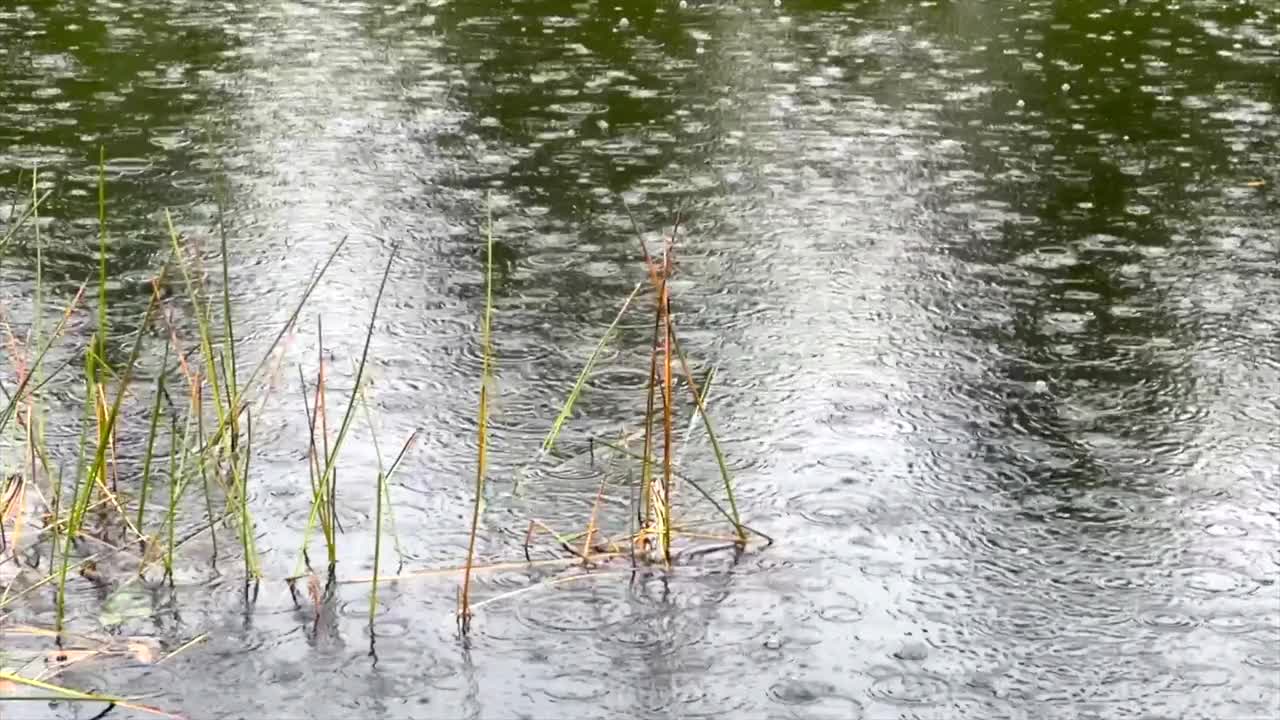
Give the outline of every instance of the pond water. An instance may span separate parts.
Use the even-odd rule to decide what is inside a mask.
[[[46,304],[57,309],[96,267],[98,147],[106,147],[111,320],[123,358],[169,246],[163,211],[194,241],[217,248],[217,196],[224,195],[232,304],[247,358],[268,348],[319,261],[348,238],[289,339],[275,400],[257,422],[251,498],[265,577],[256,603],[246,604],[231,531],[189,545],[173,590],[127,582],[127,562],[102,585],[71,583],[71,628],[157,638],[167,650],[207,632],[207,639],[165,662],[84,662],[58,677],[70,686],[135,695],[192,717],[602,717],[889,718],[1274,717],[1280,703],[1280,7],[1266,0],[1054,0],[657,2],[285,0],[261,2],[9,2],[0,7],[0,180],[19,204],[39,167]],[[530,516],[563,531],[585,527],[603,463],[527,467],[574,377],[644,269],[621,196],[652,240],[681,212],[676,299],[685,344],[700,368],[717,370],[710,404],[748,522],[779,541],[739,558],[710,554],[668,572],[615,567],[485,605],[466,644],[453,626],[457,576],[411,578],[383,588],[371,656],[367,585],[342,585],[319,622],[293,604],[282,578],[295,571],[309,508],[305,421],[296,366],[315,376],[319,317],[338,408],[351,381],[383,264],[399,246],[372,345],[370,404],[383,456],[420,431],[390,488],[406,571],[455,565],[464,557],[474,470],[485,215],[492,214],[496,245],[494,454],[480,549],[486,560],[517,560]],[[639,314],[626,320],[561,441],[567,453],[640,423],[651,325]],[[369,575],[373,550],[375,448],[362,421],[342,455],[340,580]],[[35,299],[35,246],[25,229],[0,262],[0,311],[20,329]],[[569,576],[569,569],[484,574],[477,600]],[[718,479],[705,437],[691,432],[681,467],[694,478]],[[24,703],[13,717],[92,717],[102,706]],[[49,626],[53,597],[35,592],[6,621]],[[66,378],[45,393],[75,413],[81,385]],[[68,331],[80,343],[93,331],[90,311]],[[51,421],[50,436],[73,442],[76,430]]]

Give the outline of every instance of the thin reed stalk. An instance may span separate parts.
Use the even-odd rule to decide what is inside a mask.
[[[203,404],[203,392],[193,392],[192,399],[192,413],[195,419],[197,451],[194,456],[202,486],[207,520],[211,523],[215,522],[215,517],[209,480],[209,475],[207,459],[203,449],[207,448]],[[211,565],[216,571],[219,555],[219,548],[215,529],[211,534]]]
[[[164,558],[164,575],[172,587],[174,576],[174,554],[178,544],[176,540],[177,509],[187,487],[187,472],[186,463],[189,453],[187,449],[195,419],[189,416],[184,426],[182,436],[178,435],[177,420],[176,416],[171,418],[170,485],[169,505],[166,522],[167,534]],[[191,386],[192,397],[199,397],[203,389],[197,374]],[[209,527],[212,533],[214,524],[211,520]]]
[[[180,242],[180,236],[174,225],[170,212],[165,210],[165,219],[170,238],[171,250],[185,284],[188,300],[192,305],[197,324],[199,346],[204,366],[204,375],[210,387],[218,419],[218,430],[217,437],[221,438],[221,431],[224,425],[228,424],[227,415],[228,409],[223,407],[221,387],[218,368],[214,352],[211,325],[211,314],[207,303],[202,299],[200,289],[187,260]]]
[[[225,219],[225,201],[220,185],[215,192],[219,235],[222,278],[222,307],[224,330],[224,348],[223,357],[229,366],[224,368],[228,389],[235,389],[238,396],[236,346],[230,292],[229,257]],[[228,402],[233,411],[236,407],[238,398],[229,397]]]
[[[574,406],[581,393],[610,337],[632,302],[642,289],[642,284],[637,283],[600,339],[577,378],[559,413],[553,423],[541,446],[541,452],[545,454],[552,452],[560,433],[570,417]]]
[[[31,191],[34,243],[36,252],[34,305],[32,326],[27,347],[39,346],[42,341],[43,320],[44,312],[43,241],[39,219],[39,200],[38,193],[39,169],[33,167]],[[33,393],[29,397],[27,416],[27,440],[30,480],[32,487],[37,487],[37,449],[43,447],[43,417],[38,395]],[[43,363],[39,362],[28,369],[28,373],[34,375],[37,385],[41,383],[43,376]],[[13,552],[16,558],[17,552],[16,546]],[[0,528],[0,536],[4,530]],[[46,474],[48,469],[46,461]],[[40,452],[43,459],[44,453]]]
[[[375,531],[373,561],[373,578],[370,590],[369,619],[369,630],[372,637],[377,608],[378,600],[378,579],[380,575],[380,563],[382,543],[383,501],[385,486],[385,474],[380,468],[376,475],[375,500]]]
[[[697,490],[712,506],[721,515],[732,522],[733,518],[731,512],[727,509],[699,483],[690,477],[677,471],[673,471],[673,476]],[[596,438],[595,443],[637,461],[642,461],[642,457],[619,445]],[[768,545],[774,544],[774,538],[744,523],[739,526],[765,540]]]
[[[481,332],[482,370],[477,417],[477,433],[478,441],[472,517],[464,574],[459,599],[458,623],[461,634],[465,636],[469,633],[472,616],[470,597],[472,573],[475,560],[476,541],[484,498],[488,439],[489,397],[492,368],[491,326],[493,310],[493,277],[494,255],[492,212],[490,208],[487,220],[486,234],[485,289],[485,304]]]
[[[336,500],[336,476],[330,481],[326,481],[326,473],[323,468],[319,468],[316,475],[317,491],[321,502],[318,506],[331,567],[336,561],[337,523]],[[319,359],[319,380],[317,388],[316,406],[323,456],[326,466],[331,455],[327,397],[324,369],[325,365],[323,358],[324,349],[322,320],[317,317],[317,355]]]
[[[724,491],[731,510],[730,518],[741,544],[746,544],[746,529],[741,521],[731,476],[726,458],[714,429],[710,416],[706,408],[706,387],[700,392],[690,370],[686,355],[678,340],[677,334],[673,325],[671,339],[679,357],[686,381],[694,397],[697,414],[700,418],[712,448],[722,480]],[[709,377],[706,385],[710,384]]]
[[[714,431],[709,415],[706,411],[698,386],[690,370],[687,359],[679,345],[673,322],[671,328],[671,343],[676,349],[680,359],[682,371],[711,443],[721,475],[726,495],[732,511],[731,519],[741,542],[745,544],[746,534],[740,519],[731,477],[725,457]],[[643,259],[649,271],[651,284],[658,293],[664,281],[658,270],[658,265],[654,263],[634,215],[623,197],[621,202],[628,215],[639,245]],[[668,237],[668,245],[672,244],[677,236],[681,220],[678,212]]]
[[[176,720],[185,720],[182,716],[116,696],[87,693],[36,679],[24,677],[7,671],[0,671],[0,681],[37,689],[54,695],[28,696],[8,696],[3,699],[10,701],[35,701],[47,703],[62,702],[84,702],[107,703],[109,707],[114,706]],[[96,718],[106,713],[99,713]]]
[[[663,276],[659,301],[659,314],[662,326],[662,346],[663,368],[662,388],[663,410],[663,479],[662,506],[663,522],[659,530],[661,534],[661,548],[664,560],[669,566],[671,562],[672,484],[672,465],[674,458],[673,430],[672,365],[670,295],[668,283],[671,270],[671,250],[669,242],[663,254]]]
[[[47,190],[41,195],[37,201],[32,203],[29,207],[25,208],[23,212],[0,239],[0,256],[8,244],[26,224],[37,214],[39,206],[52,194],[53,190]]]
[[[98,174],[99,250],[98,325],[98,331],[95,337],[99,343],[97,355],[102,369],[107,370],[106,350],[109,333],[107,307],[107,279],[108,275],[107,250],[108,232],[106,206],[106,184],[105,175],[106,161],[105,146],[100,146]]]
[[[337,486],[336,482],[337,462],[342,446],[353,423],[366,368],[378,313],[394,261],[398,253],[398,247],[393,247],[383,271],[365,336],[363,348],[356,371],[352,393],[331,447],[329,447],[323,396],[318,388],[316,413],[312,420],[319,418],[324,441],[325,464],[313,483],[313,500],[323,497],[313,508],[324,507],[322,529],[325,533],[330,575],[337,563],[337,551],[336,534],[339,528],[336,510]],[[314,448],[314,434],[312,441]]]
[[[310,570],[310,563],[308,551],[311,533],[317,523],[325,525],[324,521],[320,520],[324,498],[319,486],[320,470],[319,451],[315,435],[320,407],[320,393],[324,383],[323,366],[323,357],[317,372],[317,381],[315,405],[315,412],[307,399],[307,383],[302,368],[298,367],[304,409],[308,424],[308,469],[312,500],[307,522],[303,534],[302,546],[299,561],[299,569],[295,574],[299,574],[304,565]]]
[[[101,486],[106,494],[111,497],[105,486],[106,466],[106,453],[111,442],[123,399],[127,393],[141,352],[141,347],[159,300],[158,293],[153,292],[118,387],[116,395],[108,411],[105,403],[106,399],[104,385],[95,381],[96,368],[106,368],[105,361],[91,353],[86,359],[86,421],[80,437],[80,462],[77,469],[77,479],[70,515],[62,537],[62,560],[57,599],[57,628],[61,629],[65,611],[65,588],[73,541],[79,535],[95,486]],[[92,464],[84,470],[88,417],[98,416],[98,439]],[[141,535],[112,497],[124,521],[136,535]],[[105,253],[105,244],[99,251]]]
[[[644,420],[644,438],[641,462],[640,493],[640,505],[638,511],[644,513],[637,517],[637,528],[645,550],[649,549],[650,541],[647,533],[655,524],[655,508],[653,472],[654,425],[657,390],[658,358],[658,337],[661,319],[655,312],[653,336],[647,386],[647,396]]]
[[[8,399],[4,407],[0,411],[0,433],[15,416],[22,400],[30,394],[35,394],[63,368],[73,361],[68,359],[63,365],[43,379],[33,383],[34,375],[29,372],[22,375],[14,391],[8,394]],[[82,300],[88,283],[87,278],[80,286],[77,292],[67,306],[59,322],[41,346],[32,363],[32,367],[40,367],[46,355],[61,335],[72,313]]]
[[[142,476],[135,525],[145,536],[144,517],[149,497],[155,442],[158,433],[159,421],[163,412],[162,401],[165,395],[165,374],[171,347],[168,335],[166,334],[162,360],[157,376],[145,450],[143,461]]]
[[[361,404],[369,427],[377,463],[375,510],[375,542],[373,562],[373,578],[370,590],[369,625],[372,639],[378,601],[378,581],[380,574],[384,519],[384,509],[387,516],[391,519],[391,506],[388,485],[391,477],[408,450],[417,438],[417,429],[411,433],[392,462],[389,468],[384,466],[377,430],[366,394],[362,389],[360,393]],[[392,521],[392,532],[397,553],[400,553],[400,544]]]
[[[253,413],[247,405],[244,409],[245,423],[245,442],[239,452],[243,457],[243,469],[236,464],[236,453],[232,454],[231,461],[233,483],[238,501],[237,519],[245,565],[246,578],[255,581],[261,579],[261,570],[258,562],[254,524],[249,508],[248,497],[248,482],[252,454],[253,432]]]

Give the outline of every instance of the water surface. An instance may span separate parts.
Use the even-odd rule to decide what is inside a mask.
[[[215,571],[207,541],[190,550],[177,589],[140,592],[151,611],[114,627],[118,633],[159,636],[170,648],[205,631],[211,639],[162,665],[86,665],[62,678],[79,687],[162,694],[156,703],[199,717],[656,717],[885,718],[1272,717],[1280,707],[1280,149],[1280,12],[1269,2],[1059,0],[924,2],[404,2],[313,0],[245,4],[169,1],[134,3],[28,2],[0,8],[0,181],[28,193],[33,165],[50,197],[41,221],[51,309],[96,268],[98,147],[106,146],[114,325],[123,357],[168,244],[164,209],[191,240],[216,248],[217,195],[223,191],[235,310],[248,355],[268,345],[317,264],[342,237],[348,241],[290,341],[274,407],[260,419],[253,495],[267,584],[247,609],[228,532]],[[610,574],[487,605],[468,649],[455,638],[453,580],[412,579],[384,589],[371,658],[365,587],[346,585],[321,623],[294,607],[280,578],[294,572],[310,499],[296,364],[314,374],[318,316],[339,390],[349,381],[383,262],[400,246],[374,342],[372,398],[384,455],[417,428],[423,433],[391,489],[408,569],[453,565],[463,557],[473,470],[484,217],[491,211],[498,245],[496,446],[483,553],[517,559],[529,515],[564,529],[583,527],[604,464],[533,468],[518,494],[511,480],[531,457],[586,356],[643,270],[621,196],[653,239],[682,209],[677,304],[688,350],[718,374],[711,402],[749,521],[780,541],[735,563],[716,555],[668,573]],[[637,314],[624,327],[563,440],[567,453],[639,424],[649,328]],[[341,577],[369,574],[375,451],[363,426],[344,455]],[[25,238],[0,263],[0,306],[21,325],[34,300],[34,244]],[[104,591],[76,586],[74,626],[91,630],[104,623]],[[569,573],[539,570],[486,577],[482,599]],[[693,432],[683,465],[692,476],[716,480],[705,437]],[[91,716],[95,709],[22,705],[35,716]],[[21,622],[50,623],[50,596],[22,610]],[[77,385],[53,390],[74,411]],[[93,329],[88,316],[71,328],[82,341]]]

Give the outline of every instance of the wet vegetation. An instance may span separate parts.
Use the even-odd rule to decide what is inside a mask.
[[[288,401],[273,391],[286,357],[279,349],[305,315],[307,302],[346,243],[337,242],[256,364],[249,369],[236,341],[225,232],[216,248],[197,248],[179,233],[168,210],[164,216],[170,251],[150,283],[151,295],[121,361],[110,361],[106,347],[113,341],[109,295],[107,189],[104,170],[99,177],[99,263],[54,318],[44,318],[39,173],[32,171],[30,195],[6,224],[2,247],[29,243],[36,257],[36,291],[32,308],[0,307],[7,350],[2,376],[16,377],[16,386],[2,385],[0,466],[10,468],[0,509],[3,561],[9,568],[0,600],[0,622],[39,592],[56,598],[52,627],[19,626],[4,632],[52,641],[52,668],[36,675],[5,671],[0,680],[54,693],[65,700],[99,701],[161,715],[161,710],[120,697],[87,693],[54,684],[60,668],[90,657],[123,656],[162,661],[147,640],[93,638],[66,632],[68,586],[85,583],[119,590],[131,584],[172,586],[182,563],[205,561],[181,552],[188,543],[207,536],[213,563],[229,554],[237,558],[247,598],[256,597],[263,582],[286,583],[296,606],[311,605],[318,624],[340,581],[338,562],[343,535],[338,498],[345,482],[375,483],[373,577],[347,581],[369,584],[369,629],[373,638],[380,583],[428,576],[459,575],[457,623],[461,637],[469,634],[476,609],[538,588],[524,587],[478,601],[473,598],[473,575],[519,564],[520,559],[479,558],[476,551],[485,503],[491,398],[500,392],[493,375],[494,243],[491,218],[485,225],[484,301],[478,341],[482,360],[475,425],[478,437],[469,542],[459,567],[417,568],[381,575],[384,530],[394,534],[394,505],[387,484],[418,434],[407,436],[386,466],[376,432],[372,437],[378,467],[339,470],[342,447],[360,416],[375,428],[364,384],[378,313],[397,252],[392,247],[377,287],[353,381],[340,415],[330,410],[328,359],[319,351],[312,382],[297,365],[306,424],[310,507],[295,574],[285,578],[264,578],[256,544],[256,521],[249,498],[254,476],[254,418],[267,403]],[[546,581],[555,584],[591,579],[599,567],[620,562],[667,566],[712,552],[741,553],[774,541],[741,520],[728,463],[716,435],[708,400],[714,368],[700,382],[679,341],[673,292],[678,218],[654,256],[633,216],[639,259],[648,275],[625,300],[559,408],[547,407],[549,427],[534,463],[565,462],[556,443],[614,331],[629,312],[651,312],[652,339],[643,410],[636,431],[591,441],[602,449],[622,461],[599,483],[581,531],[565,532],[530,517],[524,544],[524,563],[533,564],[538,542],[549,542],[557,563],[581,565],[582,572]],[[680,471],[681,449],[697,427],[704,432],[720,474],[720,483],[709,487]],[[81,415],[62,419],[44,394],[50,380],[79,373]],[[714,509],[720,525],[681,519],[676,497],[690,493]],[[147,345],[162,347],[149,394],[136,387]],[[602,504],[609,482],[631,499],[619,517],[609,517]],[[146,429],[141,458],[121,455],[122,433]],[[50,424],[80,428],[70,444],[55,445],[43,430]],[[90,318],[92,330],[82,346],[64,331],[73,318]],[[174,318],[184,312],[194,317],[194,335],[184,333]],[[316,318],[317,348],[324,348],[323,319]],[[317,532],[323,543],[322,563],[311,542]]]
[[[1279,9],[1269,0],[879,0],[672,1],[283,0],[271,3],[17,1],[0,8],[0,715],[59,718],[155,714],[264,718],[325,708],[340,716],[547,717],[1272,717],[1280,697],[1280,573],[1280,346]]]

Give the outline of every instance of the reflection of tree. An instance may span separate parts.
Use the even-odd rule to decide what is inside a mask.
[[[20,173],[29,181],[31,165],[40,162],[42,173],[56,188],[41,213],[55,222],[47,231],[45,279],[54,284],[80,282],[96,265],[98,147],[104,146],[108,160],[107,214],[112,240],[108,245],[113,303],[126,315],[140,314],[149,290],[144,280],[167,237],[157,214],[164,207],[177,207],[210,199],[205,148],[209,145],[207,113],[220,103],[216,90],[199,73],[224,66],[227,49],[238,42],[221,24],[231,19],[217,16],[182,17],[162,6],[111,11],[95,3],[36,3],[0,28],[0,42],[9,48],[8,60],[0,65],[0,97],[8,106],[28,105],[23,115],[8,114],[19,125],[5,128],[10,152],[0,172],[0,183],[12,188]],[[25,263],[35,262],[32,248],[20,246],[9,250]]]
[[[683,94],[683,86],[696,81],[697,67],[686,59],[693,56],[687,19],[674,12],[658,12],[660,3],[632,2],[603,4],[587,14],[569,0],[537,0],[516,5],[513,13],[476,3],[454,3],[443,9],[438,25],[444,29],[449,63],[464,69],[468,81],[459,98],[471,112],[469,131],[513,148],[515,165],[498,175],[474,175],[462,181],[478,187],[496,183],[512,189],[528,204],[548,206],[555,218],[572,221],[614,201],[598,192],[630,190],[638,179],[657,176],[694,149],[682,141],[679,112],[694,99]],[[665,135],[676,139],[669,142],[653,140]]]
[[[1089,2],[1058,2],[1042,17],[1000,15],[984,18],[994,38],[983,46],[984,77],[999,91],[990,105],[1006,145],[974,142],[975,158],[994,174],[1004,169],[1003,162],[1010,154],[1035,159],[1036,192],[1027,199],[1037,204],[1027,208],[1047,220],[1070,220],[1093,232],[1110,232],[1119,222],[1138,242],[1150,237],[1158,243],[1165,233],[1149,224],[1167,213],[1153,212],[1143,221],[1121,215],[1138,183],[1161,184],[1162,208],[1180,219],[1194,197],[1193,182],[1200,173],[1227,171],[1234,154],[1222,131],[1224,124],[1197,100],[1214,97],[1225,83],[1263,93],[1273,103],[1280,92],[1264,68],[1221,54],[1231,49],[1232,40],[1207,31],[1203,21],[1239,22],[1230,9],[1215,18],[1209,9],[1161,12],[1153,6],[1136,3],[1124,6],[1096,0]],[[1015,120],[1031,125],[1015,135],[999,120],[1021,101]],[[1068,217],[1079,202],[1094,202],[1085,218]]]
[[[939,250],[949,283],[922,283],[922,304],[944,308],[936,324],[951,365],[981,368],[962,373],[943,370],[944,402],[918,401],[927,409],[962,411],[956,445],[930,444],[928,453],[944,457],[930,481],[942,486],[933,523],[950,528],[969,569],[962,584],[968,606],[1001,608],[977,639],[1009,652],[1009,664],[1039,674],[1054,668],[1029,648],[1036,639],[1088,638],[1088,648],[1106,640],[1119,616],[1138,599],[1160,602],[1148,583],[1194,544],[1181,532],[1183,499],[1216,429],[1201,416],[1219,381],[1194,364],[1203,346],[1223,346],[1213,319],[1179,302],[1192,284],[1217,285],[1225,264],[1200,242],[1214,231],[1199,213],[1207,207],[1232,211],[1221,190],[1245,179],[1240,155],[1275,155],[1258,147],[1268,134],[1245,138],[1226,112],[1240,95],[1274,106],[1280,87],[1256,65],[1230,57],[1234,21],[1222,4],[1188,3],[1176,10],[1162,4],[1063,0],[1039,4],[959,2],[935,6],[914,30],[948,49],[933,88],[946,115],[939,132],[964,148],[957,159],[940,161],[939,173],[960,172],[930,203],[939,226],[929,239]],[[1095,677],[1096,664],[1072,668],[1092,693],[1115,686]],[[1211,18],[1227,31],[1221,35],[1205,28]]]
[[[1199,332],[1196,319],[1169,301],[1173,278],[1186,272],[1192,249],[1182,244],[1203,232],[1195,208],[1222,186],[1238,182],[1228,122],[1216,118],[1214,97],[1224,82],[1261,94],[1259,100],[1274,102],[1278,86],[1261,76],[1262,68],[1224,55],[1234,41],[1204,29],[1211,10],[1156,13],[1150,5],[1059,1],[1044,13],[1008,14],[998,7],[974,21],[940,7],[925,25],[964,52],[978,52],[983,74],[963,80],[993,88],[991,96],[950,110],[958,116],[949,125],[984,178],[968,199],[1002,209],[1003,220],[973,219],[967,241],[950,244],[953,256],[1001,274],[975,301],[992,310],[989,315],[957,315],[950,330],[984,342],[1000,351],[995,373],[1012,389],[1047,380],[1056,400],[1016,390],[969,389],[975,398],[993,406],[996,425],[1029,433],[1064,455],[1079,478],[1106,475],[1082,437],[1094,433],[1137,443],[1181,442],[1169,436],[1193,432],[1188,405],[1196,381],[1183,358]],[[1213,19],[1226,26],[1250,15],[1222,9]],[[1043,254],[1062,248],[1071,259]]]

